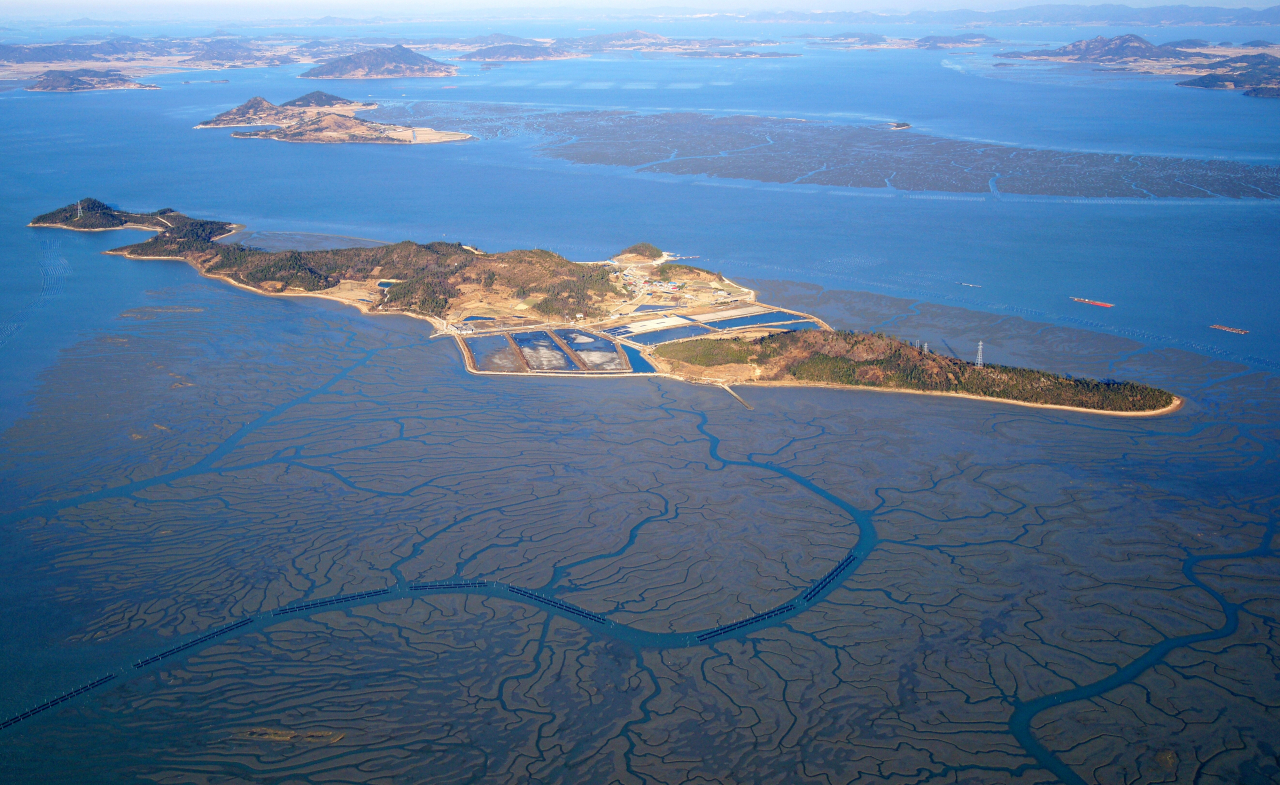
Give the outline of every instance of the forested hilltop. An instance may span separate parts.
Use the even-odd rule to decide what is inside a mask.
[[[519,250],[489,255],[458,243],[433,242],[421,244],[409,241],[373,248],[269,252],[241,244],[224,244],[213,241],[236,228],[230,223],[193,219],[169,209],[146,214],[120,212],[97,200],[82,200],[79,212],[74,204],[35,218],[31,224],[76,229],[149,228],[159,232],[148,240],[108,252],[132,258],[184,259],[204,273],[269,292],[321,292],[347,281],[387,281],[383,308],[415,312],[445,319],[452,303],[459,298],[486,298],[545,316],[599,316],[603,303],[624,300],[624,295],[613,284],[605,266],[575,263],[547,250]]]
[[[1165,409],[1176,401],[1171,393],[1141,384],[1065,377],[1037,370],[991,365],[979,366],[964,361],[927,352],[899,339],[882,334],[822,331],[786,332],[754,339],[701,339],[665,344],[655,351],[656,357],[669,363],[681,375],[727,381],[792,381],[972,395],[1020,402],[1116,412],[1140,413]]]
[[[48,226],[87,231],[129,228],[151,229],[158,231],[166,231],[172,229],[180,223],[192,220],[169,209],[148,213],[133,213],[117,210],[98,200],[89,198],[36,217],[31,221],[30,226]]]

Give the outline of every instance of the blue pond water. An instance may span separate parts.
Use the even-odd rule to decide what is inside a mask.
[[[505,336],[481,336],[465,339],[473,355],[478,369],[488,371],[518,372],[524,370],[515,354],[515,350]]]
[[[740,327],[775,323],[794,320],[798,318],[792,314],[781,312],[772,312],[707,322],[705,323],[717,329],[728,329]]]
[[[699,324],[693,324],[685,326],[672,328],[628,336],[628,340],[650,346],[674,340],[691,337],[711,332],[709,328]]]
[[[555,342],[548,333],[541,331],[512,333],[512,336],[532,370],[580,370],[567,354]]]
[[[569,328],[555,330],[556,335],[576,352],[578,356],[594,370],[621,370],[623,366],[615,344],[611,341],[581,330]]]
[[[653,373],[657,371],[652,364],[647,360],[643,356],[637,348],[624,344],[622,346],[633,372],[638,373]]]

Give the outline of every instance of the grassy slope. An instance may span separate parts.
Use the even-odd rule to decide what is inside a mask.
[[[335,286],[342,280],[368,280],[375,277],[401,280],[387,290],[387,302],[396,307],[436,316],[443,315],[464,284],[477,284],[522,298],[541,295],[534,309],[547,316],[597,315],[601,301],[615,292],[607,268],[577,264],[546,250],[520,250],[488,255],[475,253],[460,244],[437,242],[422,244],[407,241],[382,247],[308,251],[267,252],[237,244],[223,245],[212,241],[233,229],[226,222],[197,220],[169,210],[147,215],[118,212],[97,200],[83,200],[80,219],[74,204],[36,218],[32,223],[78,228],[114,228],[130,223],[152,226],[162,231],[144,242],[115,250],[133,257],[179,257],[195,263],[206,273],[224,276],[254,286],[276,281],[283,287],[317,292]]]
[[[844,332],[806,331],[780,334],[754,340],[703,339],[666,345],[655,351],[658,356],[696,365],[708,366],[748,362],[766,369],[763,379],[787,379],[867,387],[958,393],[1026,402],[1125,412],[1151,411],[1171,405],[1174,396],[1165,391],[1134,383],[1067,378],[1036,370],[998,366],[979,367],[962,361],[923,352],[898,339],[882,335]]]

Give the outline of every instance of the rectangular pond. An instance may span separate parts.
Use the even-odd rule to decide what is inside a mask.
[[[620,371],[626,368],[617,350],[616,345],[611,341],[591,333],[576,329],[569,328],[556,330],[556,335],[575,352],[590,370],[605,371]]]
[[[472,354],[477,368],[483,371],[524,372],[525,368],[517,356],[515,350],[504,335],[492,335],[464,339]]]
[[[629,324],[605,330],[606,334],[616,337],[624,337],[640,333],[665,329],[681,325],[688,324],[691,320],[681,316],[666,316],[634,322]]]
[[[719,329],[731,329],[735,328],[800,320],[802,318],[792,314],[783,312],[771,311],[770,312],[706,322],[710,326]]]
[[[772,309],[753,304],[743,306],[711,312],[690,317],[695,320],[704,323],[745,316],[762,313],[771,313]]]
[[[629,340],[646,345],[651,346],[679,339],[692,337],[711,332],[709,328],[699,324],[688,324],[683,326],[646,333],[636,336],[629,336]]]
[[[638,349],[624,344],[622,347],[626,354],[629,362],[634,373],[652,373],[656,372],[656,368],[644,358]]]
[[[511,334],[530,368],[536,371],[572,371],[580,369],[558,345],[546,331],[531,331]]]

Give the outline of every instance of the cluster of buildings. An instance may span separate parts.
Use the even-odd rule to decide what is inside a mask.
[[[656,281],[630,270],[626,270],[621,273],[623,280],[623,287],[628,291],[634,294],[669,293],[676,293],[682,288],[683,284],[672,282]]]

